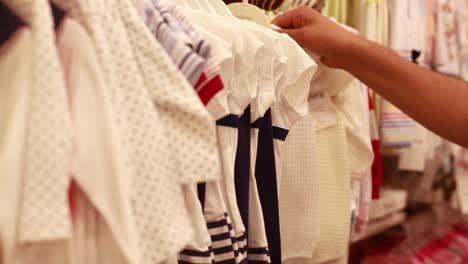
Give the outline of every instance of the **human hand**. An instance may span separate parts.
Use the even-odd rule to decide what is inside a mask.
[[[352,50],[359,46],[359,45],[366,40],[346,30],[328,18],[322,15],[310,7],[303,6],[279,16],[271,22],[282,29],[277,32],[285,33],[290,36],[303,47],[322,57],[322,63],[330,67],[337,68],[342,68],[351,55]]]

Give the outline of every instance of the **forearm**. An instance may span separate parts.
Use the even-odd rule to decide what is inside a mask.
[[[468,86],[466,82],[436,73],[405,60],[389,49],[374,43],[366,41],[357,41],[343,61],[342,67],[351,73],[389,101],[420,123],[443,137],[461,145],[468,146]]]

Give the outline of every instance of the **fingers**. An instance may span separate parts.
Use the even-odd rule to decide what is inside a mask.
[[[303,29],[280,29],[282,30],[278,30],[278,32],[287,34],[296,41],[299,45],[303,46],[305,43],[305,41]]]
[[[284,14],[277,17],[272,21],[272,23],[284,29],[289,29],[300,28],[306,25],[311,19],[314,14],[314,10],[309,7],[304,6],[285,13]]]
[[[294,28],[293,25],[293,23],[294,11],[292,11],[276,17],[271,23],[281,28],[287,29],[290,28]]]

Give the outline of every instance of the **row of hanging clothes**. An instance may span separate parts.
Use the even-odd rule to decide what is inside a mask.
[[[87,1],[83,0],[1,0],[0,5],[1,19],[0,74],[2,82],[0,92],[0,263],[192,263],[345,263],[352,222],[362,209],[364,220],[372,192],[371,168],[374,155],[371,140],[373,118],[369,110],[373,108],[368,88],[346,72],[321,66],[319,57],[301,48],[293,39],[268,27],[236,18],[221,0],[146,0],[142,1],[118,0]]]

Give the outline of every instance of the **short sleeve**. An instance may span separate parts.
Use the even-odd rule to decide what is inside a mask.
[[[282,35],[279,40],[288,59],[288,65],[292,64],[296,67],[284,67],[284,73],[276,87],[276,97],[279,104],[277,107],[281,108],[283,122],[285,127],[288,128],[292,126],[296,121],[307,114],[308,108],[308,98],[311,79],[317,69],[317,65],[311,58],[296,42],[286,35]]]

